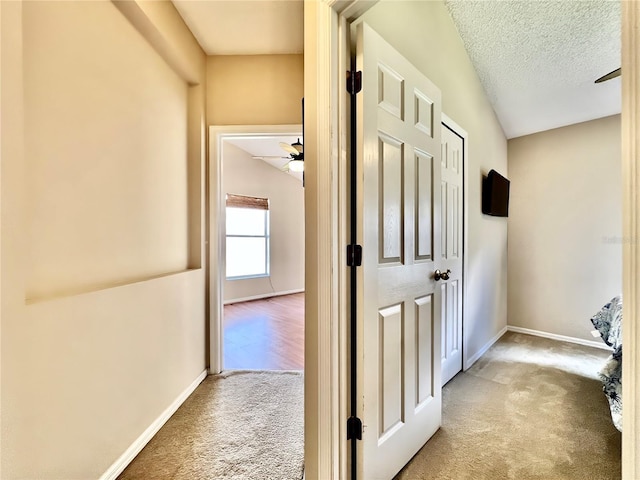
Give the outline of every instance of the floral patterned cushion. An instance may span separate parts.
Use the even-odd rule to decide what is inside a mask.
[[[595,315],[591,319],[592,324],[599,331],[604,342],[613,349],[612,355],[607,360],[605,364],[599,372],[599,375],[603,383],[603,390],[610,404],[612,419],[614,424],[618,430],[622,431],[622,387],[621,383],[622,371],[622,296],[617,296],[608,303]]]

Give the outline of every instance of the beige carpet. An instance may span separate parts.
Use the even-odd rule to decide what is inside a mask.
[[[467,372],[458,374],[443,390],[443,426],[396,478],[400,480],[607,480],[620,479],[621,434],[613,427],[606,400],[596,373],[608,355],[606,351],[509,332]],[[303,477],[303,376],[298,373],[235,373],[227,378],[208,377],[119,478],[124,480],[209,479],[294,480]]]
[[[303,375],[299,372],[274,372],[232,372],[224,376],[209,376],[195,391],[120,476],[122,480],[196,480],[203,479],[240,480],[299,480],[303,474],[303,430],[304,426]]]
[[[567,479],[612,480],[621,478],[621,436],[612,423],[607,403],[596,373],[608,355],[607,351],[508,332],[467,372],[458,374],[443,390],[443,426],[398,475],[396,479],[479,480],[552,480]]]

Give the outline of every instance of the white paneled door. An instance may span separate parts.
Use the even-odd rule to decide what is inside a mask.
[[[441,210],[442,214],[441,245],[441,269],[447,272],[448,280],[439,285],[441,292],[441,342],[442,386],[462,370],[462,280],[463,264],[462,260],[463,248],[463,139],[447,126],[443,124],[441,135]]]
[[[363,89],[357,96],[359,196],[358,214],[363,252],[363,261],[358,284],[358,329],[362,339],[359,368],[360,416],[364,425],[359,471],[365,480],[390,480],[441,426],[441,313],[447,310],[442,298],[457,293],[456,287],[449,288],[450,281],[434,279],[435,269],[446,271],[446,259],[454,254],[441,248],[441,244],[449,246],[446,239],[459,233],[441,229],[440,204],[449,201],[449,186],[441,153],[441,99],[440,90],[366,24],[359,24],[357,39],[357,69],[362,71]],[[451,249],[461,248],[461,244],[453,243]],[[450,210],[462,208],[459,202]]]

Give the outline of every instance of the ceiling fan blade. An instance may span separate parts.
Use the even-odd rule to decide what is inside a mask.
[[[282,142],[279,143],[279,144],[282,149],[291,154],[298,155],[299,153],[294,147],[286,143]]]
[[[621,68],[619,68],[595,80],[595,83],[601,83],[608,80],[615,78],[621,75]]]

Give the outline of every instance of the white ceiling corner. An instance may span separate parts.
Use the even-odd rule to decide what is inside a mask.
[[[620,113],[621,109],[621,86],[619,78],[595,85],[594,80],[620,66],[621,1],[597,0],[543,0],[495,1],[445,0],[446,6],[455,24],[487,95],[508,138],[515,137]]]
[[[303,54],[303,24],[304,0],[171,0],[207,55],[250,55],[273,54]]]
[[[291,159],[288,153],[279,146],[280,142],[292,144],[299,140],[301,141],[301,136],[279,135],[239,135],[231,138],[225,138],[225,142],[232,144],[244,151],[253,157],[256,162],[263,161],[280,171]],[[288,171],[285,172],[301,181],[303,178],[302,172],[296,172]]]

